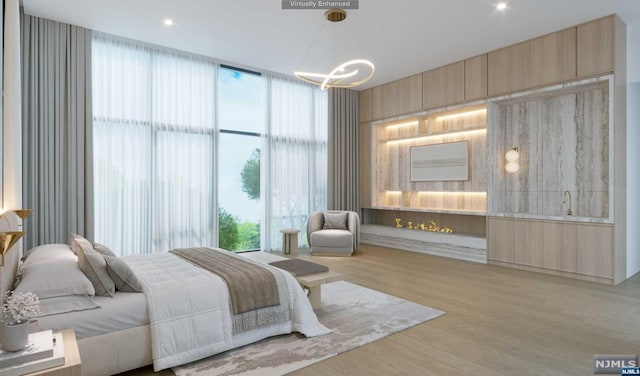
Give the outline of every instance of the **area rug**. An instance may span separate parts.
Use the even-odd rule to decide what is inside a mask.
[[[434,309],[340,280],[322,287],[322,306],[316,312],[321,323],[334,331],[330,334],[311,338],[307,338],[297,333],[274,337],[179,367],[172,368],[177,376],[269,375],[282,375],[307,366],[443,315],[445,312]]]

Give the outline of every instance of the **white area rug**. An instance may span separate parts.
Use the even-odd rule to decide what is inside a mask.
[[[322,308],[315,310],[321,323],[334,331],[330,334],[312,338],[307,338],[297,333],[274,337],[179,367],[172,368],[177,376],[270,375],[282,375],[331,357],[440,316],[446,312],[434,309],[343,281],[326,284],[322,289]]]

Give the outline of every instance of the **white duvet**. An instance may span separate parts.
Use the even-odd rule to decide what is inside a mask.
[[[134,271],[142,284],[149,311],[154,368],[156,372],[163,369],[197,360],[269,336],[289,333],[295,331],[310,337],[326,334],[331,331],[319,323],[304,292],[294,278],[289,273],[267,266],[281,274],[277,279],[281,300],[288,297],[286,304],[290,307],[292,320],[284,324],[278,324],[273,327],[257,329],[234,337],[232,333],[232,320],[228,289],[223,279],[216,275],[193,265],[170,253],[156,253],[151,255],[127,257],[126,261]]]

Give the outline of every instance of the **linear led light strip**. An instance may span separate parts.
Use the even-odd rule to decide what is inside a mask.
[[[477,192],[455,191],[418,191],[419,194],[438,194],[438,195],[442,194],[459,195],[457,194],[466,195],[486,195],[486,192]],[[385,193],[390,194],[400,194],[403,192],[401,191],[385,191]]]
[[[475,110],[459,113],[458,113],[436,117],[435,121],[440,121],[458,117],[467,116],[482,113],[486,113],[487,109],[478,109],[480,110]]]
[[[419,122],[416,120],[413,121],[396,124],[389,125],[384,128],[388,130],[407,126],[413,126],[418,125]]]
[[[456,136],[465,134],[466,135],[470,135],[484,133],[486,132],[486,128],[481,129],[466,131],[454,132],[438,134],[421,137],[409,138],[405,139],[393,140],[386,141],[387,144],[396,143],[407,142],[411,142],[428,139],[434,138],[438,138]]]

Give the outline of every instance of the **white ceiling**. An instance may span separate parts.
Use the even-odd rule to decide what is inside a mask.
[[[492,50],[616,12],[628,24],[640,22],[640,0],[509,0],[506,12],[496,12],[495,0],[360,0],[359,10],[349,10],[345,23],[332,26],[323,19],[324,10],[282,10],[280,0],[24,0],[25,13],[81,26],[100,31],[210,56],[239,66],[289,74],[298,69],[329,71],[334,65],[357,55],[370,59],[376,66],[375,76],[362,88],[374,86]],[[170,16],[176,24],[170,28],[163,26],[162,20]],[[330,53],[335,45],[335,57]]]

